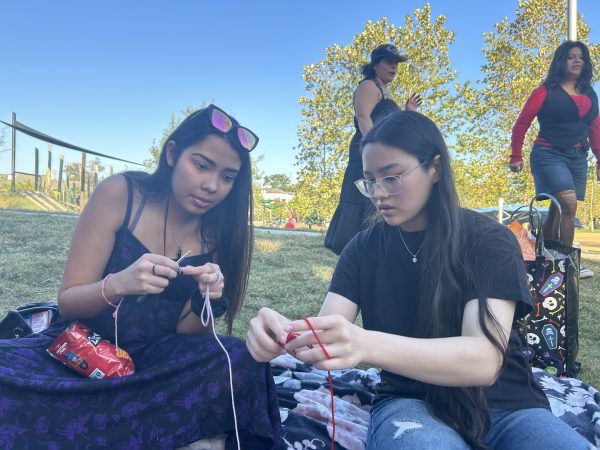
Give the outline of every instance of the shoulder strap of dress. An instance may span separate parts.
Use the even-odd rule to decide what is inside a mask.
[[[382,101],[385,97],[385,95],[383,90],[381,86],[376,79],[371,79],[371,81],[373,81],[380,91],[382,96]]]
[[[136,214],[129,228],[132,233],[135,229],[139,220],[144,207],[147,200],[147,195],[143,195],[142,199],[138,208],[136,212]]]
[[[382,96],[380,100],[377,103],[381,102],[385,97],[383,90],[379,84],[375,79],[364,79],[359,82],[359,85],[364,82],[367,81],[372,81],[377,86],[380,91]],[[355,99],[354,96],[356,92],[355,90],[352,100],[353,108],[355,108],[354,103]],[[355,121],[356,119],[356,111],[355,113]]]

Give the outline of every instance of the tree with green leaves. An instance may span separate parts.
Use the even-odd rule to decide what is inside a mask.
[[[263,221],[265,218],[263,212],[263,208],[259,207],[262,200],[262,190],[263,186],[262,181],[264,176],[264,172],[260,170],[260,166],[259,163],[263,161],[264,155],[260,154],[255,156],[255,157],[251,155],[252,175],[252,184],[254,207],[253,215],[255,221]]]
[[[153,170],[157,167],[161,150],[170,134],[174,131],[185,118],[193,112],[199,109],[206,107],[208,105],[204,105],[199,107],[193,107],[189,106],[182,110],[179,115],[171,114],[169,120],[167,127],[163,129],[162,134],[158,141],[154,138],[152,145],[149,150],[151,157],[143,162],[148,169]]]
[[[4,147],[5,143],[5,136],[6,128],[8,127],[2,126],[4,127],[0,127],[0,153],[2,153],[8,150]]]
[[[590,160],[588,168],[588,176],[586,190],[586,197],[581,208],[579,206],[577,214],[583,223],[595,231],[600,230],[600,185],[596,180],[596,161],[592,161],[590,156]]]
[[[289,192],[294,192],[294,186],[289,176],[285,174],[281,173],[276,173],[264,177],[263,182],[264,186],[272,188],[278,189]]]
[[[87,162],[87,170],[92,172],[103,173],[106,169],[105,165],[104,165],[99,157],[97,157],[92,160]]]
[[[566,2],[562,0],[520,0],[514,20],[509,21],[506,17],[496,24],[494,32],[485,33],[483,50],[486,60],[482,68],[483,79],[463,89],[461,106],[469,125],[458,134],[454,149],[456,153],[454,165],[462,202],[465,206],[474,207],[497,204],[499,196],[509,203],[524,203],[534,194],[533,181],[529,170],[514,174],[507,170],[512,128],[523,106],[531,92],[542,83],[547,73],[554,51],[567,37],[567,19]],[[537,126],[533,125],[526,137],[523,149],[523,155],[527,169],[529,153],[536,136]],[[587,44],[590,28],[579,14],[577,21],[577,33],[579,40]],[[600,44],[588,45],[596,68],[600,67]]]
[[[399,104],[403,104],[410,93],[415,92],[423,96],[424,102],[420,110],[434,120],[445,133],[453,133],[460,125],[456,101],[463,88],[455,83],[457,73],[450,63],[448,51],[454,40],[454,33],[446,28],[444,15],[432,19],[430,4],[405,17],[404,25],[400,28],[390,23],[385,17],[376,22],[367,22],[363,31],[355,36],[351,43],[344,46],[336,44],[326,49],[326,59],[304,67],[303,79],[306,84],[307,95],[300,98],[302,121],[297,132],[299,142],[296,155],[296,165],[298,169],[298,184],[292,207],[302,216],[330,218],[338,201],[343,172],[348,160],[348,147],[354,131],[352,98],[353,92],[361,80],[361,66],[369,61],[370,52],[381,43],[392,43],[410,58],[408,63],[402,63],[395,79],[387,88]]]

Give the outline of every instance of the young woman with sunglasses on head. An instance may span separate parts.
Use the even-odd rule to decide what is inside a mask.
[[[339,203],[333,216],[325,237],[324,245],[339,255],[345,246],[358,232],[366,227],[365,221],[369,212],[369,202],[357,192],[353,183],[362,176],[362,166],[360,142],[363,136],[372,128],[373,124],[393,111],[397,110],[398,106],[388,91],[388,86],[394,79],[398,70],[398,64],[408,59],[405,55],[401,55],[396,47],[390,44],[381,44],[371,52],[371,61],[363,66],[362,71],[364,78],[359,84],[353,95],[354,119],[355,133],[350,143],[348,164],[346,168],[342,184]],[[405,104],[407,110],[416,110],[422,102],[421,95],[411,94]]]
[[[0,393],[4,401],[0,413],[3,448],[178,448],[197,441],[198,448],[237,448],[236,436],[227,359],[211,331],[201,320],[204,292],[208,290],[214,316],[225,314],[229,334],[245,294],[252,251],[252,200],[250,151],[257,145],[258,137],[213,104],[188,116],[165,141],[155,173],[128,172],[108,178],[98,185],[81,215],[75,228],[58,299],[61,319],[43,333],[30,338],[0,341]],[[256,363],[240,339],[222,335],[221,339],[231,359],[237,424],[242,449],[279,449],[282,429],[269,365]],[[137,372],[126,377],[91,381],[78,375],[48,357],[44,351],[71,320],[81,321],[104,338],[115,341],[114,307],[106,303],[118,305],[118,344],[131,355]]]
[[[555,205],[551,203],[547,220],[544,224],[544,237],[556,240],[560,239],[567,245],[573,244],[577,202],[585,199],[588,170],[588,151],[590,147],[596,158],[596,179],[600,182],[600,121],[598,99],[592,85],[593,69],[588,48],[582,42],[568,41],[560,45],[555,51],[545,82],[531,93],[512,130],[512,148],[509,165],[510,171],[519,172],[524,168],[522,149],[525,136],[533,120],[537,116],[540,128],[530,155],[530,162],[536,193],[548,193],[556,197],[561,206],[562,219]],[[593,276],[592,270],[581,267],[580,278],[588,278]]]
[[[442,135],[432,121],[417,112],[396,111],[374,126],[363,140],[364,179],[356,182],[359,191],[372,201],[377,211],[372,226],[354,237],[341,254],[319,316],[309,319],[332,359],[328,359],[304,320],[292,321],[265,307],[251,322],[246,344],[257,361],[266,361],[287,351],[320,369],[345,369],[364,363],[382,368],[382,379],[373,402],[367,449],[462,449],[491,447],[497,449],[588,449],[587,441],[550,412],[546,396],[534,381],[527,360],[519,350],[518,338],[510,331],[513,318],[525,315],[532,306],[520,249],[512,233],[492,219],[460,207],[446,147]],[[353,324],[360,311],[364,328]],[[288,333],[301,333],[297,338],[287,341]]]

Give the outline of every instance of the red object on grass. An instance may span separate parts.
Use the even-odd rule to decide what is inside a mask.
[[[86,326],[78,322],[74,322],[57,337],[47,350],[50,355],[83,376],[95,379],[110,378],[134,374],[135,368],[132,359],[126,351],[105,340]]]

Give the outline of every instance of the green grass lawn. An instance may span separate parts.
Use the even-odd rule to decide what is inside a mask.
[[[272,307],[290,318],[316,314],[326,293],[337,257],[323,247],[322,238],[297,234],[271,234],[263,232],[256,234],[256,243],[249,290],[244,306],[234,326],[234,335],[245,337],[248,322],[262,306]],[[8,310],[26,302],[55,298],[67,254],[70,236],[78,216],[16,213],[7,211],[0,211],[0,317],[4,316]],[[600,262],[585,260],[586,266],[595,272],[598,276],[581,282],[580,323],[580,348],[578,360],[583,364],[580,378],[600,388],[600,348],[595,341],[600,332]]]
[[[20,210],[43,211],[43,209],[32,201],[19,193],[5,192],[0,192],[0,209]]]

